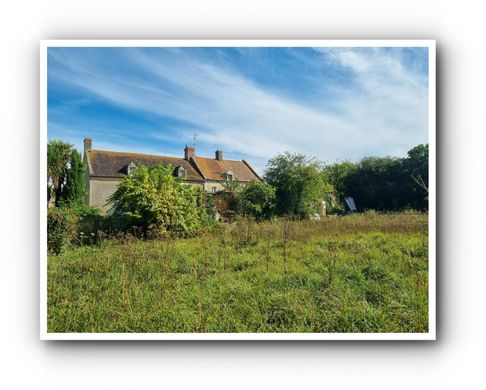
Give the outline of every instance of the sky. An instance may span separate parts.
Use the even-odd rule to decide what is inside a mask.
[[[93,149],[134,152],[182,157],[185,145],[195,146],[197,155],[212,157],[216,149],[224,150],[224,158],[246,160],[261,174],[269,159],[286,151],[302,153],[328,163],[345,160],[356,161],[367,156],[406,156],[407,151],[418,144],[428,142],[428,48],[331,48],[275,47],[227,48],[48,48],[48,139],[60,139],[73,144],[81,152],[84,138],[93,138]]]

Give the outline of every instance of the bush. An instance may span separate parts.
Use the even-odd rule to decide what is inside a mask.
[[[204,228],[208,220],[208,216],[203,196],[199,190],[183,183],[177,178],[173,176],[173,167],[169,165],[159,165],[152,167],[141,166],[123,179],[109,200],[114,203],[116,215],[121,215],[133,218],[135,224],[143,229],[146,234],[156,235],[191,236]]]
[[[83,204],[79,204],[74,207],[58,207],[48,208],[47,224],[48,244],[48,252],[52,254],[60,254],[65,247],[77,243],[92,243],[98,230],[101,226],[102,218],[98,209],[93,208]]]
[[[47,225],[47,233],[48,253],[56,254],[57,255],[61,253],[65,246],[71,243],[77,235],[77,228],[79,217],[71,209],[63,208],[48,208]]]
[[[275,188],[267,184],[259,182],[252,182],[243,187],[241,191],[238,194],[238,208],[241,214],[260,220],[271,217],[275,206],[275,196],[276,192]]]

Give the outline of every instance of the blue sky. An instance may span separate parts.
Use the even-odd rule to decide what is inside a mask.
[[[304,153],[326,162],[346,159],[356,161],[365,156],[403,156],[415,145],[428,142],[428,48],[48,48],[48,138],[65,140],[73,144],[81,151],[83,137],[93,138],[93,148],[100,149],[182,156],[184,145],[193,143],[193,134],[197,132],[196,153],[201,156],[214,156],[214,149],[222,149],[227,159],[247,159],[261,174],[269,158],[285,151]]]

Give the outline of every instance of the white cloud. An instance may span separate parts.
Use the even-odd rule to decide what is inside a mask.
[[[422,74],[404,66],[399,49],[391,52],[380,49],[363,50],[349,49],[327,49],[322,52],[331,60],[351,71],[353,75],[354,88],[342,91],[338,94],[337,103],[346,117],[357,128],[355,142],[359,141],[363,151],[369,154],[374,151],[379,154],[402,155],[412,147],[419,143],[427,142],[428,114],[428,97],[427,78]]]
[[[118,105],[176,119],[191,124],[169,134],[162,132],[155,137],[173,140],[180,136],[183,144],[189,142],[196,128],[201,143],[221,148],[226,151],[247,156],[261,171],[267,159],[287,150],[305,153],[327,161],[343,158],[357,159],[370,154],[402,155],[417,143],[426,142],[427,127],[427,83],[423,76],[407,69],[402,63],[401,58],[381,50],[328,49],[320,51],[325,61],[322,66],[328,66],[329,61],[352,72],[354,83],[350,88],[321,85],[321,89],[334,88],[332,106],[339,109],[331,112],[327,98],[314,102],[312,107],[262,87],[247,79],[233,69],[219,67],[185,54],[183,50],[164,51],[155,56],[132,48],[125,55],[129,64],[148,76],[137,80],[112,74],[108,68],[94,64],[82,57],[72,56],[68,60],[57,58],[64,68],[55,72],[55,76],[62,81],[91,92]]]

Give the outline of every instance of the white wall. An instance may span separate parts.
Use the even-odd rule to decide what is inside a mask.
[[[194,388],[200,389],[319,388],[375,389],[478,388],[484,384],[484,356],[486,332],[486,264],[484,242],[486,213],[481,197],[485,193],[484,164],[486,117],[485,60],[486,56],[484,12],[481,1],[309,0],[255,0],[239,1],[139,0],[27,1],[3,1],[0,12],[2,59],[0,63],[0,89],[3,149],[0,155],[3,171],[0,199],[2,205],[0,295],[2,341],[0,349],[1,365],[0,388],[73,389]],[[42,38],[161,38],[166,37],[368,38],[426,38],[438,40],[439,117],[439,167],[438,342],[356,343],[157,343],[135,342],[125,343],[39,342],[39,334],[38,174],[39,149],[38,120],[38,41]]]

